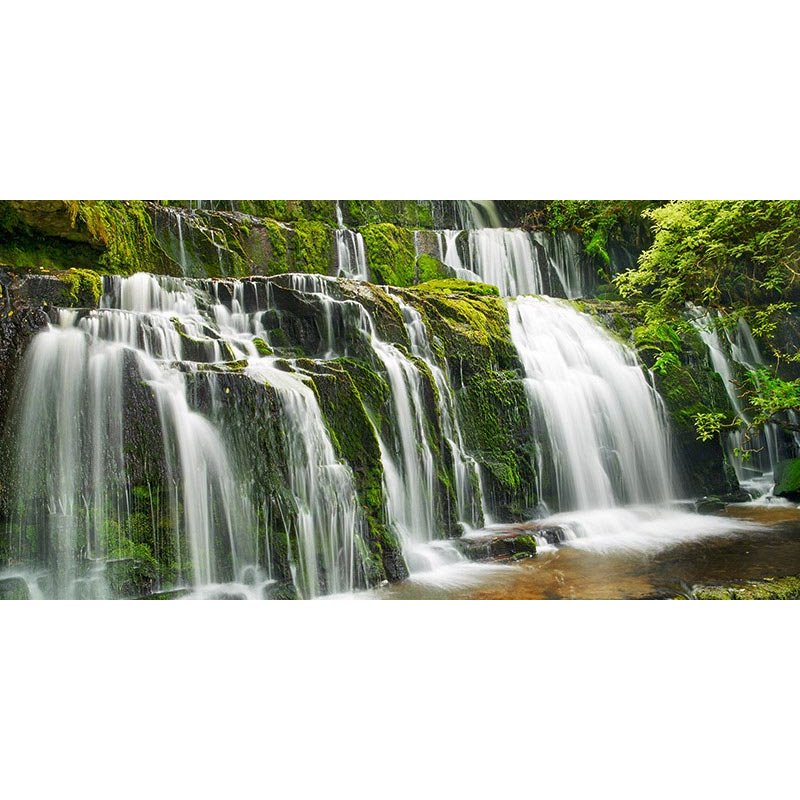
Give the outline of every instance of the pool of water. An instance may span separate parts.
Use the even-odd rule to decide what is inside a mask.
[[[800,574],[800,507],[783,502],[771,503],[758,502],[728,506],[724,512],[708,516],[673,512],[635,514],[631,516],[572,522],[581,535],[557,547],[542,547],[535,557],[511,564],[458,562],[369,593],[365,595],[387,599],[651,599],[689,596],[694,585],[732,584],[741,581]]]

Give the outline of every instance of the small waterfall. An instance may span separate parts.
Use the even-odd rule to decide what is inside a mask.
[[[713,369],[720,375],[732,407],[737,417],[747,425],[751,419],[743,405],[739,387],[736,366],[745,371],[753,371],[763,365],[764,361],[746,320],[740,316],[733,331],[723,324],[716,324],[725,318],[721,312],[714,313],[693,305],[688,305],[689,320],[706,346]],[[731,430],[725,438],[726,455],[735,472],[739,484],[760,494],[768,492],[773,482],[772,478],[776,465],[782,458],[787,457],[779,441],[779,427],[773,424],[766,424],[746,441],[744,432],[740,429]],[[743,458],[744,452],[750,452],[750,458]],[[725,342],[720,336],[721,328]]]
[[[362,235],[345,227],[339,201],[336,202],[337,229],[334,234],[337,254],[337,276],[367,281],[369,277],[365,246]]]
[[[393,298],[400,308],[413,355],[425,362],[433,376],[438,392],[438,407],[443,435],[451,456],[455,481],[458,520],[470,527],[480,526],[486,516],[481,489],[480,469],[476,461],[466,453],[461,428],[458,419],[453,391],[445,372],[437,363],[430,345],[425,327],[419,312],[393,293]]]
[[[588,275],[580,238],[577,234],[561,232],[553,234],[540,231],[531,232],[520,229],[488,227],[468,230],[435,230],[435,256],[452,270],[457,278],[496,286],[501,296],[510,297],[526,294],[542,294],[572,299],[585,296],[593,286],[592,278]]]
[[[502,222],[494,201],[488,200],[461,200],[455,202],[455,217],[460,228],[465,229],[498,228],[502,227]]]
[[[544,495],[556,502],[558,511],[607,508],[630,503],[663,503],[674,497],[673,478],[667,423],[660,399],[647,380],[633,352],[615,340],[588,316],[577,312],[568,305],[553,299],[519,298],[508,303],[511,334],[525,372],[525,383],[536,437],[547,445],[546,459],[540,457],[539,470],[545,469]]]
[[[315,597],[324,589],[326,593],[340,593],[355,589],[358,567],[356,541],[362,520],[350,468],[337,460],[314,392],[300,377],[275,368],[273,358],[252,359],[246,371],[252,379],[265,382],[277,391],[282,413],[280,422],[285,437],[290,483],[297,507],[296,527],[300,551],[296,555],[295,583],[303,597]],[[320,572],[321,563],[325,572]]]
[[[405,558],[411,571],[430,567],[426,560],[425,544],[437,538],[435,502],[435,468],[433,455],[430,448],[424,412],[422,377],[417,367],[394,345],[383,341],[376,335],[371,317],[365,312],[362,318],[363,331],[388,377],[394,414],[393,424],[396,434],[394,442],[387,441],[378,431],[378,436],[384,471],[384,484],[387,518],[401,540]]]

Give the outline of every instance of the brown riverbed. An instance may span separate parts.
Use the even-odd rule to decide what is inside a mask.
[[[444,580],[409,580],[377,592],[378,596],[391,599],[655,599],[689,595],[694,585],[734,584],[739,581],[800,574],[800,507],[739,505],[729,507],[718,516],[735,520],[748,520],[759,524],[761,528],[677,543],[653,553],[628,550],[601,552],[565,546],[539,553],[536,557],[505,566],[472,565]]]

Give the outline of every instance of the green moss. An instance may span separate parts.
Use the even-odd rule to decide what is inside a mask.
[[[93,271],[82,269],[72,269],[56,275],[66,288],[69,303],[64,304],[73,307],[96,308],[102,295],[102,277]]]
[[[751,581],[728,587],[703,587],[694,591],[693,595],[696,599],[709,600],[800,600],[800,577],[785,577],[783,578],[771,578],[760,581]]]
[[[400,559],[400,547],[396,538],[386,524],[384,509],[383,472],[380,450],[375,430],[380,424],[380,404],[389,396],[388,387],[381,377],[362,363],[349,359],[340,359],[323,363],[302,359],[296,361],[299,368],[312,374],[321,409],[337,452],[350,466],[353,471],[355,485],[368,530],[366,540],[358,544],[366,572],[367,582],[372,585],[390,577],[397,577],[397,564]]]
[[[253,339],[253,343],[256,348],[257,352],[262,356],[269,356],[273,354],[272,348],[260,337],[256,337]]]
[[[373,224],[388,223],[409,228],[426,229],[435,227],[430,205],[421,202],[410,200],[351,200],[342,202],[341,206],[347,225],[359,227]]]
[[[524,387],[520,379],[518,358],[510,336],[507,309],[493,287],[461,281],[434,281],[399,292],[417,308],[431,333],[431,345],[440,357],[446,359],[467,449],[483,467],[492,501],[499,513],[523,518],[535,502],[533,463],[534,448]]]
[[[446,279],[451,276],[452,270],[436,258],[426,254],[421,254],[417,260],[417,282],[420,283],[442,279]]]
[[[160,252],[157,247],[151,219],[143,201],[66,201],[74,225],[80,219],[86,227],[91,237],[103,247],[104,251],[99,261],[100,265],[112,273],[127,274],[139,271],[158,271],[162,260]]]
[[[268,275],[273,275],[283,273],[289,271],[288,244],[288,228],[271,219],[265,219],[264,223],[267,233],[269,245],[269,256],[266,270]]]
[[[239,210],[243,213],[258,217],[264,217],[283,222],[314,221],[327,223],[332,225],[336,223],[335,201],[329,200],[244,200],[237,203]]]
[[[361,229],[368,261],[375,283],[403,287],[410,286],[414,283],[416,258],[412,231],[387,223],[380,223],[365,226]]]
[[[328,274],[331,270],[333,262],[333,236],[330,228],[321,222],[311,221],[300,221],[293,225],[295,247],[293,255],[292,270],[309,273]]]
[[[432,279],[421,283],[413,289],[423,292],[434,292],[444,294],[457,294],[464,293],[472,295],[483,296],[491,295],[495,296],[499,296],[499,291],[497,287],[479,282],[473,282],[452,278],[444,278],[442,279]]]
[[[776,484],[773,493],[777,496],[786,497],[790,499],[796,500],[800,499],[800,458],[780,462],[777,467],[775,476]]]

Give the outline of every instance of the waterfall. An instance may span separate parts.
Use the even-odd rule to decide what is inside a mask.
[[[300,550],[295,561],[296,565],[295,582],[303,597],[315,597],[323,586],[327,594],[353,591],[356,584],[357,560],[356,541],[362,520],[350,469],[338,460],[326,429],[315,394],[301,378],[276,368],[274,358],[252,359],[246,371],[252,379],[266,382],[277,391],[282,412],[281,423],[286,441],[290,482],[297,505],[297,536]],[[324,568],[325,584],[319,569],[320,562]]]
[[[369,277],[365,245],[362,235],[345,227],[339,201],[336,201],[337,228],[334,233],[337,256],[337,276],[367,281]]]
[[[524,294],[542,294],[573,299],[585,296],[593,289],[594,278],[588,273],[580,237],[576,233],[560,232],[554,233],[497,227],[485,227],[465,230],[445,229],[432,232],[436,241],[434,255],[454,272],[455,277],[465,280],[482,282],[497,287],[501,296],[512,297]]]
[[[323,276],[297,273],[282,276],[281,280],[317,307],[315,317],[320,343],[319,355],[324,360],[348,355],[353,350],[370,355],[387,380],[391,413],[381,430],[375,429],[381,456],[386,519],[400,539],[409,569],[413,571],[426,570],[460,557],[457,552],[439,541],[444,534],[439,525],[436,458],[430,444],[433,426],[427,408],[428,379],[413,358],[423,361],[434,380],[438,395],[436,407],[432,410],[451,456],[457,506],[451,515],[468,526],[479,525],[484,514],[478,465],[465,451],[455,408],[455,399],[448,377],[435,360],[419,313],[411,306],[392,294],[388,294],[398,305],[409,341],[412,358],[402,348],[381,338],[376,331],[374,319],[363,303],[342,296],[337,280]]]
[[[712,312],[696,306],[688,305],[688,318],[705,345],[713,368],[720,376],[734,412],[745,425],[749,425],[750,417],[743,405],[737,375],[737,368],[749,372],[757,369],[765,363],[747,322],[740,316],[733,331],[724,322],[724,315],[720,312]],[[772,478],[777,463],[789,454],[784,453],[779,441],[779,429],[777,425],[768,423],[745,440],[745,432],[739,428],[729,431],[725,438],[725,449],[728,460],[735,472],[738,482],[744,487],[760,494],[768,492],[773,482]],[[724,333],[721,339],[720,330]]]
[[[498,228],[502,227],[502,222],[494,201],[488,200],[461,200],[455,202],[455,217],[461,229]]]
[[[485,508],[481,490],[480,469],[475,459],[466,453],[460,424],[458,419],[454,394],[449,380],[444,371],[437,363],[430,345],[424,323],[418,311],[392,292],[392,297],[400,308],[413,355],[425,362],[433,377],[438,391],[438,407],[443,435],[450,453],[454,472],[458,520],[470,527],[477,527],[488,514]]]
[[[518,298],[508,303],[511,334],[525,372],[525,384],[535,436],[546,447],[545,458],[539,458],[539,473],[544,470],[543,494],[561,511],[611,508],[621,504],[664,503],[674,496],[668,427],[660,398],[648,382],[633,352],[616,340],[585,314],[579,313],[565,303],[553,299]]]
[[[163,472],[171,540],[155,543],[175,553],[177,586],[188,584],[199,590],[222,583],[253,584],[260,573],[256,557],[259,524],[252,500],[253,483],[239,468],[245,454],[257,461],[259,454],[232,451],[221,416],[225,366],[243,359],[248,366],[239,377],[272,388],[283,412],[272,423],[281,427],[286,456],[286,489],[292,500],[298,549],[289,555],[298,592],[307,598],[325,591],[352,591],[360,569],[356,540],[364,526],[349,467],[337,460],[314,393],[301,375],[276,368],[274,358],[261,356],[253,338],[263,331],[260,308],[248,319],[243,284],[235,282],[228,310],[196,282],[139,274],[129,278],[107,277],[100,309],[89,312],[60,311],[58,322],[36,336],[28,350],[19,391],[14,508],[20,555],[51,572],[49,594],[60,597],[107,596],[102,563],[131,549],[133,467],[128,450],[149,426],[155,426],[163,448]],[[203,386],[211,388],[211,408],[204,414],[194,406]],[[258,306],[258,285],[253,293]]]

